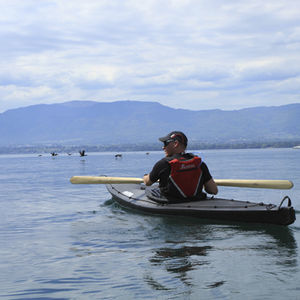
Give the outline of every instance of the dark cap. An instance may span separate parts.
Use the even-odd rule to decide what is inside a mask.
[[[172,132],[165,136],[158,139],[162,142],[171,141],[173,141],[177,140],[181,143],[186,146],[187,146],[188,140],[186,136],[183,132],[179,131],[172,131]]]

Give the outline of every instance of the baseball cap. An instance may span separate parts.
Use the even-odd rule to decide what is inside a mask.
[[[179,131],[172,131],[167,135],[158,139],[162,142],[170,141],[174,140],[173,141],[177,140],[184,145],[187,146],[188,140],[186,136],[183,132]]]

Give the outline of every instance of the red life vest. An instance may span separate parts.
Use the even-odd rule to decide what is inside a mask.
[[[200,166],[202,161],[200,157],[194,156],[192,158],[188,158],[182,157],[176,158],[169,161],[171,168],[169,179],[178,191],[184,198],[196,196],[198,191],[199,184],[201,179],[202,171]]]

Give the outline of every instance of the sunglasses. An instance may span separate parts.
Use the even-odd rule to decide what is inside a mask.
[[[174,140],[172,139],[162,142],[164,143],[164,147],[166,147],[172,142],[174,142]]]

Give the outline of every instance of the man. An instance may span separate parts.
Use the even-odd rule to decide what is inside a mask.
[[[165,153],[165,157],[158,161],[154,166],[150,174],[145,175],[143,179],[145,184],[148,186],[159,180],[159,186],[161,193],[169,199],[172,198],[178,199],[197,198],[204,198],[203,187],[207,193],[216,195],[218,192],[217,186],[210,173],[206,164],[202,162],[201,158],[190,153],[185,153],[188,141],[188,140],[184,133],[179,131],[173,131],[166,136],[158,139],[164,143],[163,149]]]

